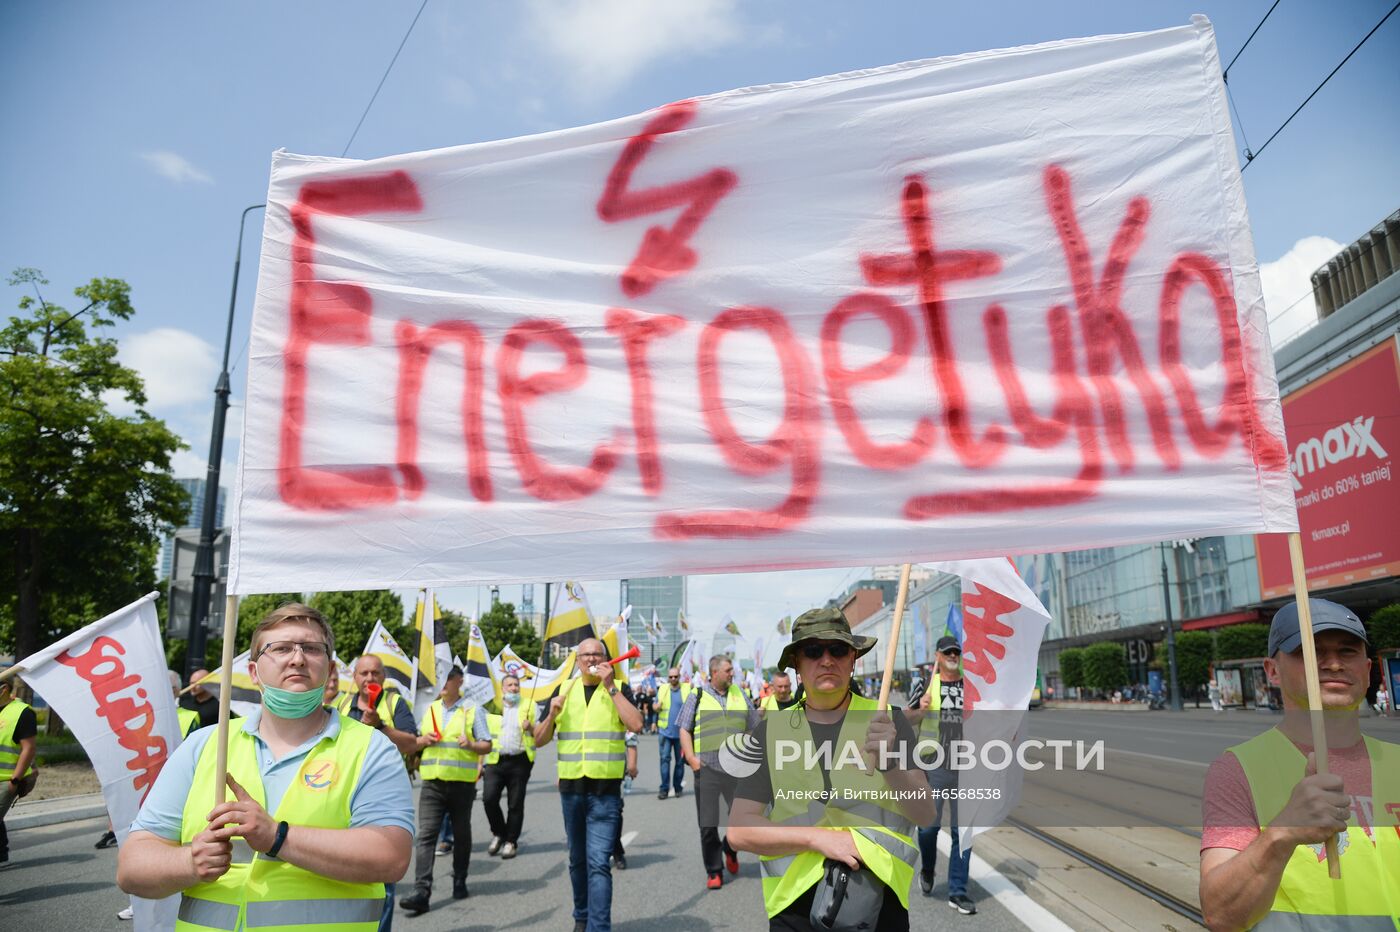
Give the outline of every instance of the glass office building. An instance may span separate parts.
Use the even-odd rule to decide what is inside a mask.
[[[643,656],[649,660],[655,656],[659,664],[667,663],[678,644],[684,639],[678,634],[677,626],[680,613],[687,610],[686,593],[686,577],[681,576],[656,577],[624,579],[620,581],[620,604],[624,606],[630,604],[633,610],[628,624],[629,636],[641,647]],[[650,624],[654,612],[663,632],[657,644],[652,644],[645,633],[645,625]]]

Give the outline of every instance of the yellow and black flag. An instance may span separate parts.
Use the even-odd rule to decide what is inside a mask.
[[[575,581],[566,581],[561,587],[545,632],[543,650],[547,656],[552,645],[557,645],[563,653],[571,650],[584,640],[595,636],[593,621],[582,585]]]
[[[415,612],[415,628],[418,633],[416,658],[415,705],[424,708],[440,694],[452,665],[452,651],[448,642],[446,626],[441,623],[439,608],[432,590],[421,590]]]

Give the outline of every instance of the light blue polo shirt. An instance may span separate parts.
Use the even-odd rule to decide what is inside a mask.
[[[381,733],[372,734],[359,781],[350,799],[351,818],[349,828],[393,824],[413,833],[415,826],[412,790],[400,751]],[[199,729],[182,742],[165,763],[130,829],[146,831],[168,840],[179,841],[185,803],[192,786],[199,755],[218,728],[211,726]],[[326,724],[316,736],[275,762],[258,732],[262,708],[238,723],[253,739],[269,812],[274,813],[310,750],[325,737],[334,737],[340,731],[339,715],[326,712]]]

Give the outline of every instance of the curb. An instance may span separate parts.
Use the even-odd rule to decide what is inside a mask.
[[[107,810],[101,793],[34,802],[27,806],[20,804],[11,809],[5,821],[8,830],[24,829],[84,820],[107,816]]]

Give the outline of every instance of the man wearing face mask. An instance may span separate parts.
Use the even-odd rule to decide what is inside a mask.
[[[521,701],[520,682],[517,676],[508,673],[501,680],[503,715],[486,714],[493,749],[486,759],[484,775],[483,805],[493,837],[487,850],[490,855],[498,854],[505,860],[516,856],[523,819],[525,795],[535,756],[534,736],[535,716],[535,703]],[[503,816],[500,801],[503,789],[508,796],[508,813]]]
[[[117,884],[129,894],[153,898],[182,894],[176,930],[308,927],[371,932],[379,926],[387,885],[407,870],[413,838],[413,799],[397,748],[383,735],[323,706],[325,680],[333,675],[333,634],[322,616],[305,605],[290,602],[261,620],[252,635],[249,675],[262,691],[261,708],[229,729],[226,801],[214,806],[217,728],[199,729],[170,756],[142,806],[118,861]]]

